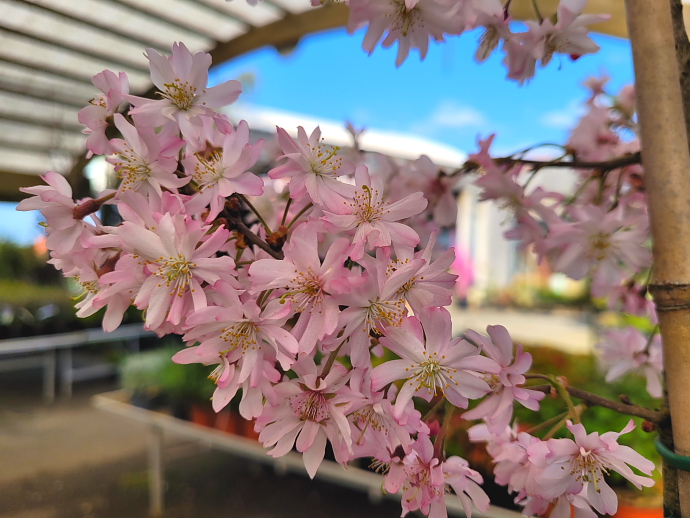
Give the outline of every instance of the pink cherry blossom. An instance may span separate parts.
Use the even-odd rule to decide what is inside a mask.
[[[341,297],[341,302],[348,307],[341,312],[338,327],[343,329],[342,336],[338,336],[340,341],[347,339],[344,350],[348,351],[354,367],[369,367],[371,359],[370,344],[372,335],[382,335],[392,326],[399,326],[406,314],[404,300],[400,292],[401,288],[411,281],[415,271],[419,269],[422,261],[418,260],[404,262],[391,274],[388,261],[379,253],[375,259],[365,255],[360,261],[366,270],[362,278],[362,286]]]
[[[108,69],[93,76],[92,83],[103,92],[89,101],[90,105],[80,110],[78,114],[78,121],[88,127],[82,132],[88,135],[86,143],[89,158],[94,154],[102,155],[109,154],[114,151],[106,135],[106,130],[113,122],[109,119],[114,116],[121,106],[129,92],[129,84],[127,76],[124,72],[116,74]]]
[[[526,389],[522,387],[526,380],[524,374],[531,368],[532,358],[530,354],[524,352],[519,344],[514,345],[508,331],[502,326],[487,326],[488,338],[472,330],[466,330],[465,337],[479,346],[499,367],[499,371],[487,371],[484,377],[491,388],[491,394],[473,409],[463,414],[464,419],[473,419],[484,418],[491,432],[500,433],[509,425],[513,412],[513,402],[517,401],[525,407],[535,411],[539,409],[539,401],[544,398],[545,393]]]
[[[376,457],[387,451],[392,451],[401,446],[404,451],[408,451],[413,442],[411,434],[419,432],[429,434],[429,428],[421,419],[421,413],[415,409],[411,400],[403,415],[403,421],[397,421],[393,416],[393,404],[398,390],[393,385],[386,393],[372,391],[371,386],[370,371],[366,369],[354,369],[351,374],[350,387],[357,393],[362,394],[362,398],[356,402],[351,410],[353,450],[357,457]]]
[[[246,121],[240,121],[236,131],[221,136],[221,149],[213,149],[205,156],[200,153],[189,155],[183,162],[186,171],[198,186],[200,191],[198,202],[205,205],[210,203],[209,220],[214,218],[223,210],[225,198],[235,193],[258,196],[263,193],[263,180],[248,170],[259,160],[262,148],[263,140],[253,145],[249,143],[249,128]]]
[[[647,391],[654,397],[658,398],[662,397],[662,388],[663,358],[661,338],[657,335],[649,339],[634,327],[628,327],[620,330],[616,329],[606,331],[598,345],[601,352],[601,363],[609,368],[606,377],[606,382],[612,382],[628,372],[641,372],[647,379]]]
[[[422,192],[428,203],[427,210],[431,212],[434,222],[443,227],[455,226],[457,217],[457,203],[452,190],[458,182],[458,178],[449,176],[440,168],[433,163],[429,157],[422,155],[421,157],[403,167],[397,180],[393,182],[393,189],[397,191],[393,199],[403,198],[407,193]]]
[[[438,306],[446,306],[451,305],[453,289],[459,276],[447,272],[455,260],[455,250],[451,248],[440,255],[436,260],[431,260],[438,232],[433,231],[424,250],[411,254],[405,249],[401,247],[398,261],[389,266],[389,270],[396,270],[400,267],[401,261],[419,259],[424,262],[415,270],[410,279],[399,288],[398,292],[410,306],[415,314],[421,312],[425,307]]]
[[[473,504],[482,512],[487,512],[489,505],[489,498],[478,485],[483,480],[479,473],[469,468],[467,461],[459,457],[451,457],[444,462],[434,455],[434,448],[427,434],[420,433],[417,440],[411,447],[410,453],[406,455],[398,469],[391,469],[384,484],[388,491],[397,492],[402,486],[402,517],[413,511],[420,510],[431,518],[447,518],[445,496],[451,486],[460,500],[466,515],[471,518]]]
[[[561,222],[551,225],[550,232],[547,238],[548,245],[555,251],[554,268],[565,273],[575,279],[581,279],[590,271],[605,284],[612,286],[619,284],[622,276],[621,263],[635,273],[651,264],[651,253],[644,245],[648,235],[646,225],[641,226],[639,220],[633,217],[624,217],[620,208],[610,212],[596,206],[589,205],[584,207],[570,209],[576,222],[572,223]]]
[[[444,0],[350,0],[350,17],[347,30],[351,33],[367,24],[368,28],[362,46],[370,54],[386,32],[382,45],[390,48],[397,40],[398,46],[396,66],[400,66],[408,56],[411,48],[418,48],[422,60],[426,57],[430,38],[438,42],[444,40],[444,33],[459,33],[462,27],[453,4]]]
[[[293,231],[290,241],[284,248],[285,259],[281,260],[271,259],[262,259],[254,262],[248,270],[254,291],[282,288],[286,290],[279,299],[275,299],[268,305],[273,306],[290,303],[292,311],[301,314],[291,333],[300,341],[300,352],[310,353],[315,347],[317,340],[321,340],[335,331],[338,322],[340,294],[348,292],[360,283],[356,273],[345,268],[343,264],[343,255],[349,245],[347,239],[338,239],[330,248],[322,263],[319,258],[316,234],[308,224],[302,224]]]
[[[193,309],[197,310],[207,305],[206,297],[202,283],[215,284],[221,278],[232,285],[232,274],[235,264],[231,257],[213,257],[229,236],[229,232],[223,228],[219,228],[209,236],[204,237],[208,229],[195,221],[187,220],[182,215],[172,216],[166,213],[160,220],[155,232],[129,222],[123,223],[118,232],[124,247],[140,256],[145,262],[150,275],[141,288],[134,302],[140,309],[147,308],[146,324],[149,329],[155,329],[165,321],[175,325],[179,324],[184,316]]]
[[[379,390],[397,379],[406,379],[397,398],[394,410],[395,417],[401,416],[406,404],[414,395],[429,401],[438,393],[442,394],[454,405],[461,408],[467,408],[468,399],[478,399],[490,392],[490,386],[480,378],[480,373],[496,370],[498,366],[492,359],[479,356],[479,349],[461,338],[451,339],[451,329],[450,314],[443,308],[429,308],[415,317],[404,318],[401,327],[390,327],[386,329],[386,336],[380,339],[381,344],[402,358],[398,360],[391,360],[375,368],[371,375],[373,390]]]
[[[239,407],[240,413],[247,420],[253,419],[259,416],[263,410],[264,397],[273,401],[273,388],[271,383],[276,383],[280,381],[280,373],[274,368],[275,360],[269,351],[264,360],[256,362],[252,369],[251,374],[242,381],[240,374],[241,370],[229,357],[228,353],[224,351],[219,352],[211,350],[201,351],[199,346],[193,346],[180,351],[173,356],[173,361],[180,364],[201,363],[205,365],[218,364],[209,376],[217,385],[212,398],[212,407],[217,412],[224,408],[234,397],[241,388],[242,396]]]
[[[114,165],[121,181],[118,191],[120,195],[130,190],[140,192],[145,195],[153,195],[162,196],[162,188],[175,190],[188,183],[189,178],[180,178],[175,175],[177,167],[177,154],[184,145],[185,141],[174,135],[169,134],[169,127],[157,134],[152,127],[136,128],[132,125],[120,114],[114,114],[114,124],[122,134],[125,140],[115,139],[110,141],[115,155],[106,159]]]
[[[366,166],[359,166],[355,173],[357,189],[353,200],[332,208],[332,212],[324,211],[324,220],[327,224],[327,229],[341,232],[355,230],[349,257],[356,261],[364,255],[364,247],[367,242],[370,248],[398,245],[413,247],[419,243],[419,236],[410,228],[398,221],[420,213],[428,204],[421,192],[415,192],[394,203],[384,201],[382,180],[377,176],[371,177]]]
[[[150,62],[151,80],[160,91],[163,98],[158,100],[147,99],[130,95],[126,97],[135,107],[130,113],[148,126],[162,126],[167,119],[175,121],[179,127],[183,137],[187,140],[195,141],[201,130],[201,115],[212,117],[217,114],[211,108],[218,108],[234,103],[241,93],[241,83],[233,80],[207,89],[208,71],[211,64],[211,56],[206,52],[191,53],[183,43],[174,43],[172,49],[172,57],[165,57],[152,48],[148,48],[146,56]]]
[[[551,60],[555,53],[569,54],[574,60],[587,53],[596,53],[600,48],[588,36],[587,25],[600,23],[609,19],[609,15],[580,15],[586,4],[586,0],[560,0],[557,12],[557,21],[554,25],[550,19],[545,19],[538,25],[530,20],[526,22],[530,30],[536,29],[535,38],[542,39],[534,51],[535,58],[541,60],[542,66],[546,66]]]
[[[95,232],[95,226],[83,220],[89,214],[96,224],[101,225],[94,213],[99,210],[105,200],[97,200],[87,199],[78,204],[72,199],[72,189],[67,180],[61,175],[49,170],[42,178],[49,185],[41,185],[25,188],[20,188],[21,191],[34,196],[21,201],[17,207],[19,211],[39,210],[46,220],[46,230],[48,234],[46,246],[59,255],[66,255],[84,247],[86,242]]]
[[[292,139],[283,128],[277,127],[278,142],[284,154],[277,159],[288,158],[287,162],[269,171],[268,176],[273,179],[290,178],[289,186],[290,197],[297,201],[301,200],[306,193],[314,204],[330,207],[338,206],[344,202],[346,198],[352,197],[354,189],[350,184],[339,181],[337,178],[352,171],[352,165],[338,154],[339,148],[335,147],[330,148],[322,143],[321,130],[317,126],[309,137],[304,130],[300,125],[297,140]]]
[[[275,386],[276,399],[275,404],[267,402],[261,415],[257,421],[257,427],[260,431],[259,441],[266,447],[274,447],[267,453],[276,458],[284,455],[290,451],[294,445],[303,455],[305,467],[310,477],[314,477],[323,459],[327,442],[331,442],[336,458],[340,462],[346,462],[352,452],[351,446],[352,442],[350,428],[346,415],[352,404],[352,397],[349,390],[345,385],[349,377],[346,369],[339,363],[334,363],[329,373],[322,377],[312,358],[304,356],[292,367],[299,377],[293,380],[286,380]]]
[[[541,486],[555,498],[563,493],[580,494],[600,513],[614,515],[617,510],[617,497],[603,476],[611,471],[615,471],[634,484],[637,488],[654,486],[654,480],[650,477],[655,468],[654,464],[629,447],[617,444],[619,436],[629,432],[636,427],[632,419],[620,433],[608,432],[601,435],[595,431],[587,435],[583,424],[572,424],[569,420],[567,426],[576,439],[549,439],[548,446],[550,452],[546,457],[548,465],[544,471],[541,480]],[[647,476],[637,475],[630,467],[635,468]]]

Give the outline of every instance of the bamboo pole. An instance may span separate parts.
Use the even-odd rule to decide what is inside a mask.
[[[648,196],[653,241],[654,279],[650,287],[657,307],[663,341],[666,382],[672,423],[673,441],[676,453],[690,456],[690,160],[678,71],[676,63],[670,7],[670,0],[626,0],[627,21],[634,62],[645,186]],[[681,516],[690,518],[690,473],[678,471],[678,484]]]

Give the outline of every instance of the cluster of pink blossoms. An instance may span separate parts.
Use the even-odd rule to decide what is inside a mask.
[[[425,156],[403,165],[385,156],[370,156],[325,145],[319,131],[277,129],[278,164],[262,177],[251,170],[262,158],[262,142],[253,142],[246,121],[236,125],[214,110],[237,100],[241,85],[235,80],[207,89],[209,56],[175,43],[170,58],[148,49],[153,84],[160,89],[161,99],[153,100],[129,96],[126,76],[106,71],[93,79],[103,94],[81,113],[91,154],[105,154],[121,179],[118,189],[75,203],[66,180],[52,171],[43,177],[48,185],[25,189],[32,196],[21,203],[18,210],[40,210],[45,218],[52,263],[83,286],[86,297],[78,304],[80,316],[105,308],[104,329],[116,329],[130,304],[145,311],[145,327],[159,334],[180,334],[188,346],[174,356],[175,362],[211,364],[209,377],[216,383],[212,406],[218,411],[241,393],[240,413],[253,421],[268,454],[278,458],[294,448],[303,455],[306,471],[314,477],[330,443],[338,463],[369,456],[385,473],[384,490],[402,493],[403,515],[416,509],[435,518],[446,516],[445,496],[453,490],[469,516],[474,506],[485,513],[490,502],[479,485],[483,478],[458,456],[447,457],[443,447],[446,425],[439,427],[437,410],[424,419],[414,403],[446,404],[446,413],[481,399],[463,418],[485,420],[482,437],[496,453],[498,481],[517,491],[528,512],[593,508],[605,514],[616,511],[602,474],[615,469],[640,487],[651,479],[631,474],[628,463],[649,475],[653,466],[616,443],[619,434],[585,435],[581,425],[570,426],[576,440],[545,441],[510,431],[514,402],[536,411],[545,393],[525,387],[532,360],[501,326],[488,326],[488,337],[472,331],[453,339],[448,311],[456,276],[447,272],[455,257],[453,250],[434,252],[438,232],[454,225],[457,213],[452,192],[459,177],[440,170]],[[526,194],[517,182],[519,171],[493,163],[486,146],[471,160],[484,168],[485,199],[506,197],[521,226],[516,233],[575,277],[583,277],[582,263],[597,273],[598,285],[614,290],[622,262],[635,273],[649,264],[649,254],[640,238],[639,221],[647,216],[636,192],[615,192],[616,207],[566,206],[561,196],[539,190]],[[516,473],[531,472],[518,482],[502,478],[504,452],[522,449],[519,456],[508,455]],[[94,214],[105,204],[114,204],[122,221],[117,226],[104,225]],[[653,355],[630,346],[638,360],[630,369],[657,361]],[[542,475],[558,469],[568,474],[542,482]],[[106,128],[118,129],[121,138],[107,139]],[[538,443],[543,445],[531,458],[526,449]],[[592,222],[608,222],[596,236]],[[128,114],[119,113],[126,101],[133,105]],[[423,9],[424,0],[404,8]]]
[[[517,156],[494,160],[488,151],[494,136],[480,142],[480,152],[470,156],[469,169],[480,173],[475,182],[482,189],[481,200],[493,200],[510,213],[515,226],[505,233],[505,238],[517,240],[521,249],[530,249],[556,272],[561,272],[573,279],[589,279],[592,296],[601,300],[609,310],[646,318],[652,326],[658,322],[654,305],[647,291],[652,260],[647,203],[642,181],[643,171],[639,161],[639,142],[636,136],[634,87],[626,86],[614,97],[605,92],[607,77],[589,79],[585,84],[591,91],[584,113],[563,148],[570,161],[562,160],[559,166],[571,164],[576,177],[572,197],[535,187],[534,175],[548,174],[549,160],[534,163]],[[662,347],[656,327],[649,337],[632,327],[621,330],[610,330],[604,334],[599,344],[603,366],[609,370],[606,380],[611,381],[630,371],[639,371],[647,377],[649,394],[661,398]]]
[[[430,40],[437,42],[444,41],[445,35],[458,35],[477,28],[483,29],[475,59],[485,61],[501,43],[505,54],[504,63],[508,69],[508,78],[522,83],[534,76],[537,62],[546,67],[556,54],[564,54],[574,60],[585,54],[598,52],[599,47],[589,38],[587,26],[607,20],[607,15],[582,15],[587,0],[560,0],[556,13],[544,13],[544,18],[539,21],[526,21],[527,30],[515,33],[511,27],[510,3],[497,0],[345,0],[350,9],[348,29],[351,33],[362,27],[368,26],[362,47],[371,54],[380,40],[384,47],[391,47],[397,40],[398,50],[396,65],[401,65],[409,55],[410,49],[418,49],[422,59],[426,56]],[[312,0],[312,5],[321,5],[324,0]]]

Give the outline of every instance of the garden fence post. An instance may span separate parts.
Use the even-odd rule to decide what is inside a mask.
[[[633,53],[644,178],[649,204],[654,257],[653,278],[650,289],[656,303],[663,342],[666,385],[672,424],[673,446],[677,454],[690,455],[690,160],[679,78],[675,54],[670,4],[670,0],[625,0],[629,35]],[[678,491],[681,515],[690,518],[690,473],[678,471]],[[667,500],[672,496],[666,492],[664,505],[668,512],[677,506]]]

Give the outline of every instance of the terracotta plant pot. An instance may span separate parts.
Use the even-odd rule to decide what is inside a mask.
[[[227,410],[223,410],[216,415],[215,425],[214,427],[227,433],[240,435],[242,430],[242,422],[241,424],[242,417],[236,412]]]
[[[192,422],[201,425],[209,427],[213,427],[215,423],[216,419],[216,415],[214,411],[210,408],[206,406],[196,405],[192,405],[190,414]]]
[[[662,507],[640,507],[632,505],[624,504],[619,503],[618,511],[615,515],[615,518],[663,518],[664,515]]]
[[[255,421],[253,420],[249,421],[244,419],[240,417],[242,421],[243,436],[253,440],[258,441],[259,433],[254,431],[254,427]]]

